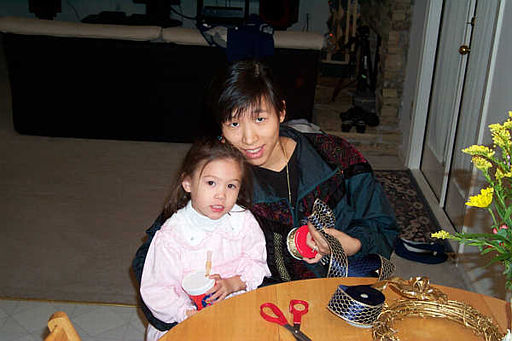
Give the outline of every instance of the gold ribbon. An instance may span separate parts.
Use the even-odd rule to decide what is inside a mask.
[[[428,278],[423,276],[421,277],[413,277],[407,280],[397,277],[393,277],[387,280],[374,283],[372,286],[378,290],[382,291],[388,286],[398,294],[406,298],[412,299],[445,302],[447,301],[447,295],[440,290],[431,286]]]
[[[448,319],[461,325],[471,329],[476,335],[481,336],[487,341],[501,341],[504,335],[499,329],[492,319],[484,315],[471,306],[465,303],[452,300],[448,300],[446,295],[440,290],[431,286],[427,277],[416,277],[406,280],[396,277],[389,280],[378,282],[371,286],[379,290],[383,290],[388,286],[394,291],[406,299],[395,300],[389,307],[386,303],[381,313],[377,319],[373,324],[372,335],[374,340],[385,341],[400,341],[397,335],[397,330],[393,328],[394,321],[403,319],[409,317],[419,317],[423,318],[428,317]]]

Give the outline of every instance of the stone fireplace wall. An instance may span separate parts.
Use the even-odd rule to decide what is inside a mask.
[[[369,25],[371,29],[381,37],[381,43],[379,51],[380,58],[380,62],[377,68],[376,101],[381,123],[382,129],[396,129],[398,125],[398,113],[400,104],[400,100],[403,90],[409,35],[410,21],[412,17],[412,10],[413,0],[360,0],[361,14],[361,24],[365,24]],[[372,51],[373,57],[376,51]]]

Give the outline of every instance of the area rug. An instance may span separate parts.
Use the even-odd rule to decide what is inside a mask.
[[[397,223],[401,230],[400,237],[411,241],[422,242],[431,241],[430,234],[439,230],[439,225],[416,182],[412,174],[409,170],[378,170],[374,172],[376,178],[382,185],[395,212]]]

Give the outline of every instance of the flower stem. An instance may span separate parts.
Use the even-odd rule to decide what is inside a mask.
[[[493,223],[496,227],[498,224],[497,222],[493,211],[492,208],[489,207],[487,208],[492,218],[493,222]]]

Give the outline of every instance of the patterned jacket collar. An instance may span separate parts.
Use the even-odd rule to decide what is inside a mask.
[[[299,178],[298,187],[298,199],[300,199],[314,189],[318,184],[323,182],[331,177],[336,173],[336,169],[331,168],[320,156],[313,146],[303,135],[292,128],[284,126],[280,126],[280,135],[291,138],[297,143],[296,147],[297,165],[308,165],[308,169],[298,169]],[[253,203],[256,204],[263,202],[277,202],[286,198],[278,196],[273,188],[261,182],[257,177],[253,176],[254,185],[253,194]]]

